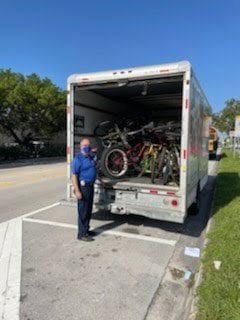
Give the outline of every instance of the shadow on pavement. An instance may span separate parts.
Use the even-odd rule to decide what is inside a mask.
[[[215,185],[216,176],[209,176],[207,184],[201,193],[201,205],[199,214],[195,216],[188,215],[183,224],[156,220],[141,216],[135,215],[120,215],[114,214],[104,211],[98,211],[93,214],[93,219],[104,221],[106,221],[105,225],[101,226],[102,231],[110,230],[124,224],[128,224],[129,230],[131,232],[131,227],[143,225],[149,227],[160,229],[165,231],[187,235],[194,237],[199,237],[206,226],[210,215],[212,203],[213,194]],[[111,221],[110,224],[106,222]]]

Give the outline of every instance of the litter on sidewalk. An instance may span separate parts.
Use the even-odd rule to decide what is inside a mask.
[[[213,261],[213,262],[215,269],[219,270],[221,266],[222,262],[217,260]]]
[[[185,249],[184,254],[192,257],[200,257],[200,249],[196,247],[185,247]]]
[[[192,271],[191,270],[187,270],[184,275],[184,279],[185,281],[189,280],[192,274]]]

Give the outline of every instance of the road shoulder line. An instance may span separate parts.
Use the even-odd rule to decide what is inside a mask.
[[[111,230],[105,230],[101,228],[97,228],[93,230],[98,234],[102,234],[111,235],[129,238],[133,239],[146,241],[163,244],[173,246],[175,246],[177,241],[176,240],[172,240],[161,238],[154,237],[128,233],[119,231]],[[29,218],[24,218],[23,221],[41,224],[52,226],[63,227],[73,229],[77,229],[77,226],[72,224],[63,223],[37,219]]]
[[[20,292],[21,270],[22,246],[22,219],[14,219],[16,220],[6,223],[7,227],[6,234],[3,245],[2,252],[0,259],[1,278],[0,279],[0,315],[1,319],[12,320],[19,320]]]

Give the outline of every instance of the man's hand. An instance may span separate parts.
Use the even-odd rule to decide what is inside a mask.
[[[79,189],[79,185],[78,178],[76,174],[73,174],[72,177],[72,182],[74,187],[76,199],[77,198],[79,201],[82,197],[82,195]]]
[[[75,191],[75,195],[78,200],[80,200],[82,197],[82,195],[80,191]]]

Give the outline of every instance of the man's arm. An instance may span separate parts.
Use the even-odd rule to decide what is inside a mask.
[[[80,200],[82,197],[82,195],[79,188],[78,177],[76,174],[72,174],[72,181],[74,188],[75,194],[77,199]]]

